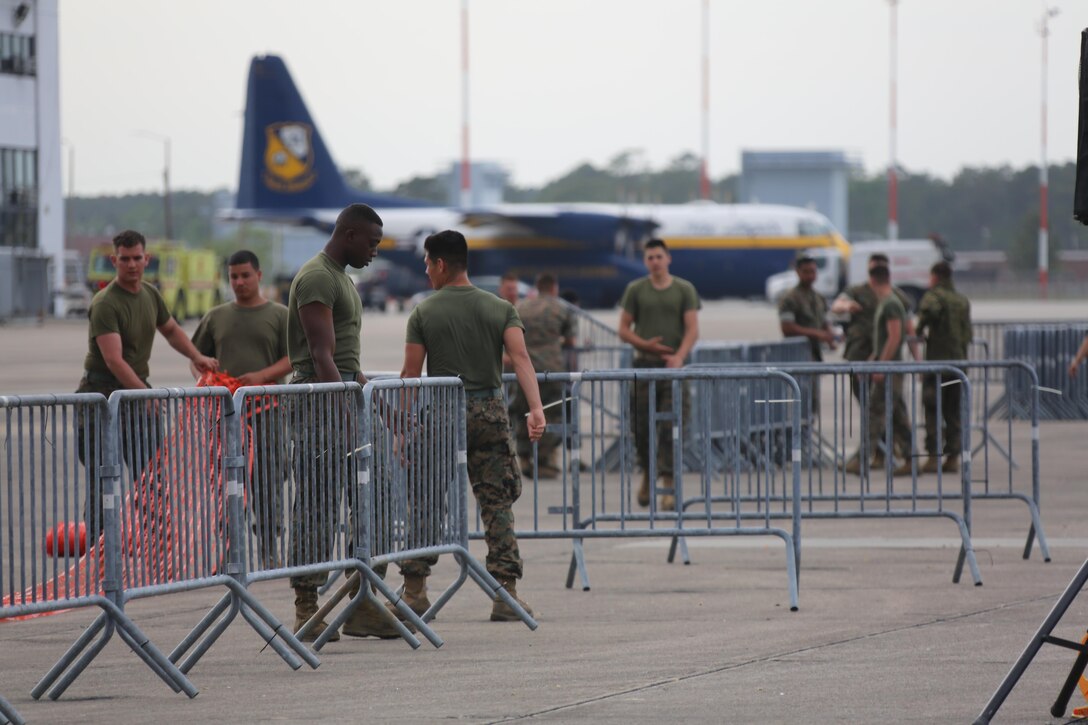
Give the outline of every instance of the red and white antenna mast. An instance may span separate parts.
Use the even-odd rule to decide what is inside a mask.
[[[887,171],[888,197],[888,211],[887,234],[889,240],[898,239],[898,189],[897,166],[897,12],[898,0],[889,0],[890,12],[889,99],[889,159]]]
[[[462,0],[461,7],[461,36],[462,104],[461,152],[460,177],[460,207],[468,207],[471,203],[471,179],[469,115],[469,45],[468,22],[468,0]]]
[[[710,198],[710,185],[708,173],[709,138],[709,0],[702,0],[702,45],[701,68],[702,84],[701,97],[701,150],[700,173],[700,197],[705,200]]]
[[[1039,177],[1040,193],[1040,203],[1038,241],[1038,271],[1040,295],[1043,299],[1048,296],[1049,258],[1048,203],[1048,175],[1047,142],[1048,110],[1047,105],[1048,53],[1049,19],[1059,13],[1058,8],[1045,8],[1039,28],[1041,40],[1041,156]]]

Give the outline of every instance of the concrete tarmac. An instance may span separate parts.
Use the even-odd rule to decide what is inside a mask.
[[[691,566],[666,563],[667,540],[592,540],[585,544],[592,591],[564,588],[571,544],[560,541],[523,541],[526,576],[518,591],[538,612],[539,630],[487,621],[491,603],[468,583],[433,623],[446,646],[412,651],[404,642],[345,638],[324,648],[319,669],[292,671],[239,619],[189,674],[201,693],[194,700],[172,693],[117,638],[57,702],[34,702],[28,691],[96,615],[90,609],[0,625],[0,691],[32,722],[247,722],[458,721],[627,722],[972,722],[1088,553],[1083,422],[1042,423],[1042,516],[1054,561],[1021,558],[1029,521],[1022,503],[976,501],[973,530],[984,586],[950,582],[959,544],[954,525],[948,520],[804,521],[799,612],[789,612],[782,542],[773,538],[690,540]],[[87,341],[85,323],[72,321],[0,327],[0,394],[72,391],[76,386]],[[1057,722],[1047,712],[1074,657],[1068,650],[1045,646],[994,722]],[[208,590],[132,602],[126,609],[159,648],[169,652],[222,593]],[[756,339],[776,337],[773,309],[753,302],[709,303],[701,318],[704,339]],[[362,361],[369,370],[400,369],[405,314],[365,316]],[[976,305],[975,318],[1075,318],[1076,305]],[[159,339],[152,362],[153,384],[187,385],[185,362]],[[293,595],[285,581],[258,584],[252,591],[289,625]],[[1075,604],[1055,634],[1078,640],[1088,626],[1087,596]],[[435,587],[451,580],[455,568],[444,558],[433,580]],[[482,559],[484,546],[474,542],[472,552]]]

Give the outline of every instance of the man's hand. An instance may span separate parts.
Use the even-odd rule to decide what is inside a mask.
[[[256,372],[251,372],[243,375],[238,378],[242,386],[260,386],[265,384],[269,381],[266,380]]]
[[[546,421],[542,407],[538,407],[529,411],[528,418],[528,433],[531,441],[539,441],[545,431]]]
[[[885,375],[882,373],[872,373],[871,378],[872,382],[879,384],[883,383]]]
[[[218,360],[198,353],[195,357],[192,358],[192,362],[199,372],[204,373],[217,371],[219,366]]]
[[[666,345],[661,342],[662,336],[656,336],[646,340],[641,349],[644,352],[662,357],[663,358],[674,353],[674,349]]]
[[[665,363],[665,367],[674,369],[683,367],[684,361],[683,357],[677,354],[666,354],[661,356]]]
[[[1075,358],[1071,363],[1068,369],[1068,373],[1071,378],[1075,378],[1077,374],[1079,367],[1079,360]]]

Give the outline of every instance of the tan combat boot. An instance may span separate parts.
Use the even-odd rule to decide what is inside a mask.
[[[845,464],[843,469],[845,474],[860,474],[861,466],[861,456],[856,452]]]
[[[640,506],[645,508],[649,506],[650,498],[650,494],[649,473],[644,471],[642,477],[639,489],[637,493],[637,501]]]
[[[492,611],[490,617],[490,621],[499,622],[510,622],[521,621],[517,613],[498,596],[494,598]],[[516,579],[510,578],[498,578],[499,585],[508,592],[530,616],[533,616],[533,611],[529,605],[517,596],[516,587]]]
[[[295,603],[295,621],[294,632],[298,632],[318,611],[318,598],[316,588],[306,587],[295,587],[296,598]],[[323,619],[314,625],[300,640],[304,642],[314,642],[328,627],[327,623]],[[327,641],[332,642],[338,641],[340,637],[339,632],[334,632]]]
[[[661,477],[661,483],[659,488],[670,492],[661,494],[659,506],[659,510],[664,511],[675,511],[676,505],[675,496],[671,493],[674,488],[673,477],[665,475]]]
[[[935,473],[940,469],[941,465],[940,459],[937,455],[930,454],[921,468],[919,473],[930,474]]]
[[[391,639],[400,637],[402,633],[396,628],[392,617],[386,609],[373,603],[369,598],[364,598],[351,614],[343,626],[343,634],[355,637],[374,637],[382,639]],[[352,598],[360,591],[357,583],[352,589]]]
[[[902,476],[911,476],[913,472],[911,460],[907,459],[901,464],[893,469],[893,476],[899,477]]]
[[[418,616],[422,617],[431,605],[427,595],[426,576],[405,575],[402,599]],[[394,604],[390,602],[385,605],[393,615],[403,621],[403,617]]]
[[[959,454],[949,454],[946,458],[942,467],[942,471],[946,473],[958,473],[960,470],[960,458]]]

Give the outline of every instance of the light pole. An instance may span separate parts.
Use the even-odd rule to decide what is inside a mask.
[[[75,147],[69,139],[62,138],[61,142],[63,146],[67,148],[68,163],[67,184],[68,189],[67,194],[67,199],[65,205],[65,230],[64,235],[66,240],[73,235],[73,231],[71,221],[72,216],[71,212],[72,200],[74,196]]]
[[[171,140],[169,136],[145,130],[133,131],[135,136],[161,141],[164,146],[164,164],[163,175],[164,193],[163,197],[164,205],[164,228],[165,238],[168,242],[173,239],[173,231],[171,207],[170,178],[171,150]]]
[[[460,17],[461,21],[461,108],[462,112],[461,137],[460,202],[462,209],[470,206],[472,196],[471,181],[469,108],[469,13],[468,0],[462,0]]]
[[[889,100],[889,159],[887,173],[888,195],[888,210],[887,233],[889,241],[898,238],[897,150],[897,12],[898,0],[889,0],[890,9]]]
[[[1057,15],[1059,11],[1056,7],[1044,8],[1039,28],[1041,43],[1041,152],[1039,183],[1040,187],[1040,203],[1038,239],[1038,268],[1040,295],[1044,299],[1048,296],[1049,266],[1048,199],[1047,122],[1047,99],[1049,19]]]

